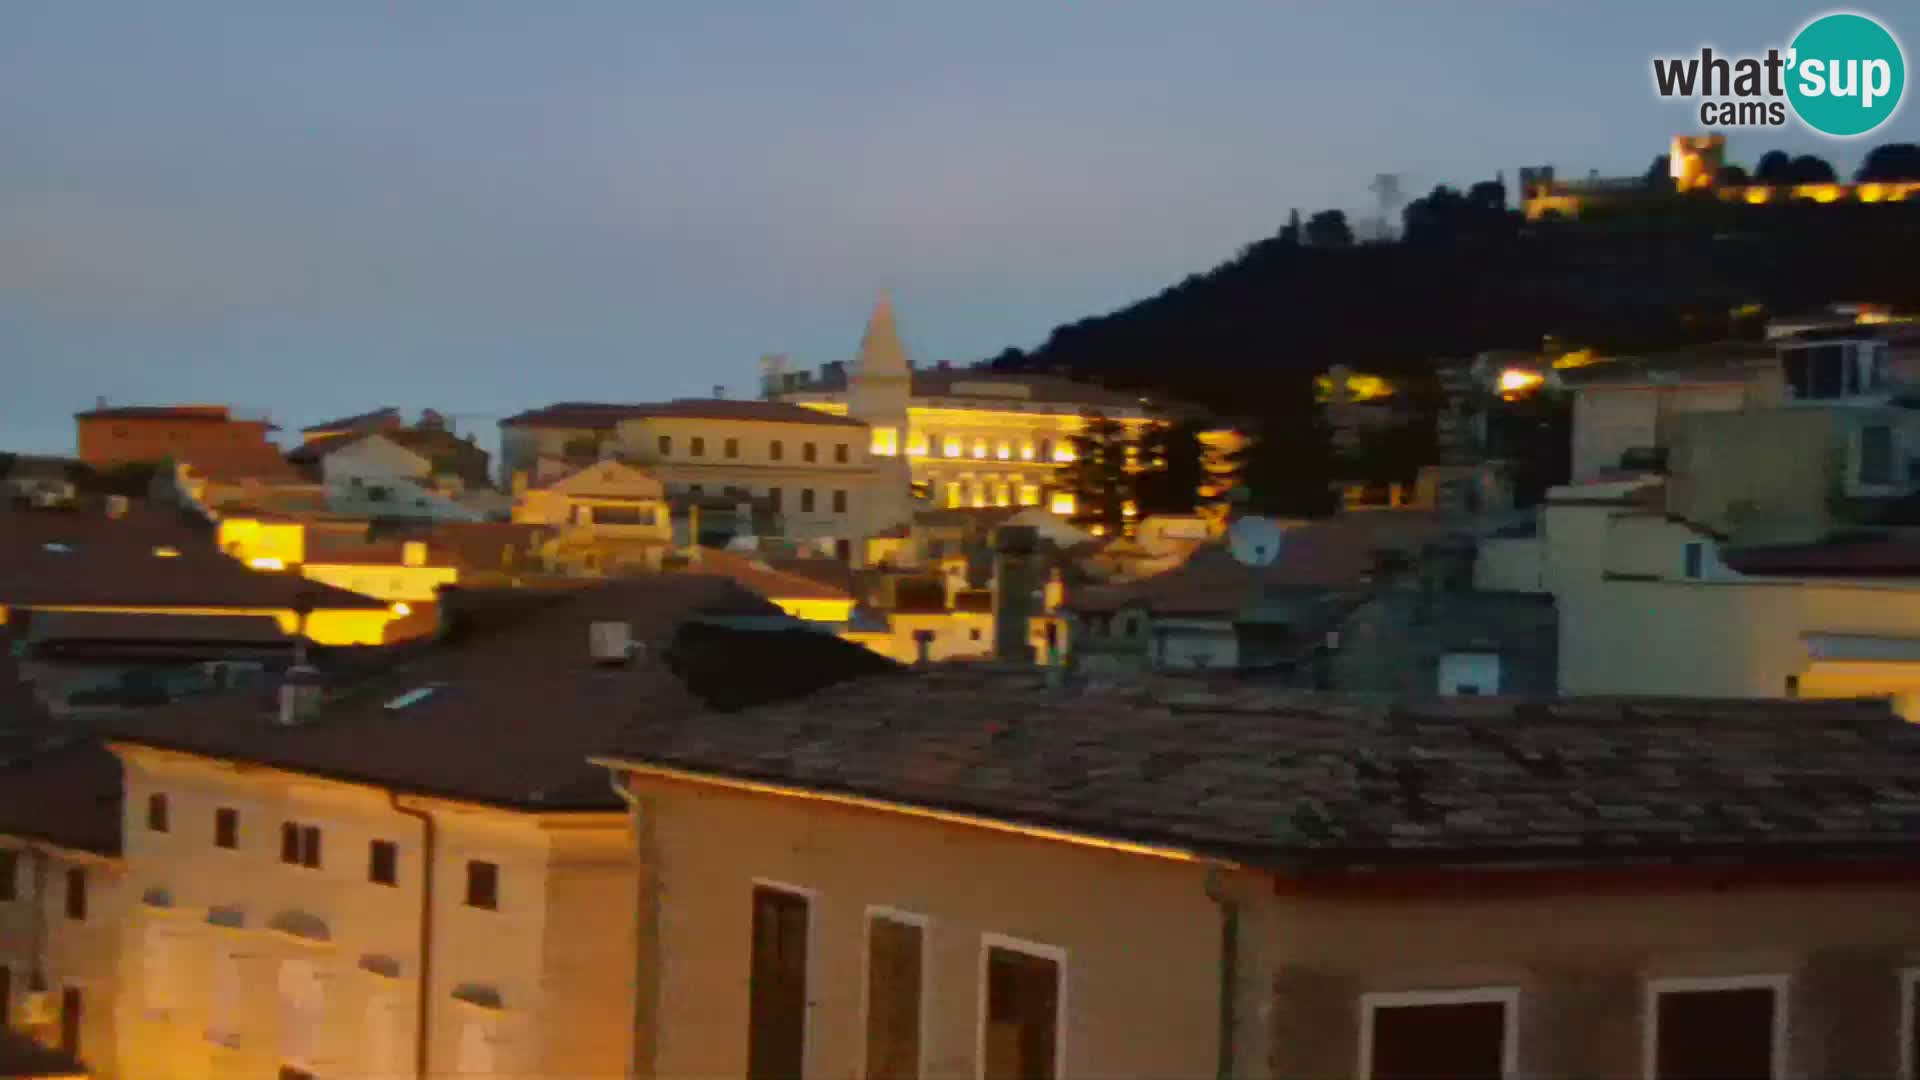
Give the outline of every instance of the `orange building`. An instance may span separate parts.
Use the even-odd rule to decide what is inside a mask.
[[[97,468],[167,459],[205,461],[279,459],[280,454],[267,437],[276,427],[264,419],[236,419],[225,405],[178,405],[172,406],[102,407],[76,414],[78,456],[82,461]]]

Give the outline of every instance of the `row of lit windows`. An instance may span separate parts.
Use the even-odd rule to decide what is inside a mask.
[[[701,436],[692,436],[687,441],[687,457],[702,458],[707,456],[707,439]],[[816,463],[819,459],[820,445],[811,441],[800,444],[801,462]],[[738,459],[740,455],[740,438],[729,437],[722,440],[722,456],[727,459]],[[673,456],[674,436],[662,434],[657,437],[658,454],[664,458]],[[771,440],[768,444],[768,460],[783,461],[786,457],[784,440]],[[850,463],[850,446],[841,442],[833,446],[833,461],[838,464]]]
[[[280,824],[280,860],[283,864],[319,870],[323,864],[323,833],[320,825],[290,820]],[[467,864],[465,903],[471,907],[497,911],[499,894],[499,871],[496,863],[471,859]],[[368,881],[382,886],[398,887],[398,846],[394,841],[376,839],[369,842]],[[231,850],[240,848],[240,814],[236,808],[220,807],[214,811],[212,838],[215,847]],[[170,803],[166,794],[149,795],[147,803],[147,827],[150,832],[171,833]],[[0,872],[8,868],[0,863]]]
[[[1057,444],[1051,439],[1015,443],[1009,440],[934,433],[916,433],[909,438],[908,455],[989,460],[1068,463],[1075,459],[1070,445],[1063,441]]]

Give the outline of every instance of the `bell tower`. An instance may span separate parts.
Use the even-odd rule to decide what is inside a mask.
[[[911,478],[906,454],[908,442],[908,407],[911,395],[912,365],[897,331],[890,294],[883,291],[875,304],[847,382],[848,416],[866,422],[871,429],[870,452],[880,475],[870,499],[871,512],[865,516],[869,535],[908,520],[911,514]]]

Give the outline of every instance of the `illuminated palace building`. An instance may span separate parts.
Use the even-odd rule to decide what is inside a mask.
[[[1749,183],[1729,184],[1719,182],[1720,171],[1725,162],[1725,137],[1720,135],[1674,136],[1669,153],[1669,171],[1678,192],[1710,192],[1723,201],[1765,204],[1798,200],[1821,204],[1849,201],[1866,202],[1902,202],[1920,196],[1920,182],[1812,183],[1780,184]],[[1520,170],[1524,214],[1529,221],[1555,216],[1573,219],[1589,208],[1627,206],[1655,195],[1643,177],[1604,178],[1570,181],[1556,179],[1551,167]]]
[[[853,365],[833,361],[814,371],[793,367],[785,356],[768,356],[762,360],[762,396],[860,419],[870,427],[874,458],[899,462],[919,502],[946,507],[1046,506],[1061,515],[1074,511],[1072,495],[1057,489],[1057,466],[1073,461],[1072,437],[1082,429],[1085,413],[1096,412],[1121,423],[1131,437],[1153,420],[1174,418],[1167,410],[1152,407],[1140,397],[1051,375],[1011,374],[941,365],[931,369],[915,369],[898,334],[890,301],[883,295],[872,314]],[[1201,436],[1213,456],[1231,449],[1235,434],[1221,429]]]

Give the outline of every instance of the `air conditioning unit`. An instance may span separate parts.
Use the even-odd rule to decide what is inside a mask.
[[[20,1026],[30,1028],[35,1027],[50,1026],[58,1023],[60,1018],[59,997],[53,992],[28,992],[22,997],[18,1010],[18,1022]]]

